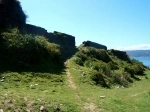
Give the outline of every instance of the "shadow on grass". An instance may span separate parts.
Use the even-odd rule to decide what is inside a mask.
[[[131,77],[136,80],[138,81],[142,80],[138,77],[136,76],[146,76],[146,74],[144,73],[139,75],[133,75],[132,73]]]
[[[41,73],[47,73],[59,75],[62,74],[63,71],[64,73],[66,68],[64,62],[69,59],[75,54],[77,50],[75,48],[74,51],[73,51],[68,54],[67,52],[62,54],[63,58],[61,61],[55,62],[54,61],[50,62],[46,62],[42,64],[37,63],[37,64],[28,63],[26,62],[18,63],[16,59],[16,62],[13,61],[13,63],[9,63],[9,61],[6,61],[8,60],[2,58],[0,54],[0,73],[9,72],[7,71],[12,72],[20,72],[18,73],[26,72]]]
[[[0,63],[0,71],[1,73],[9,71],[10,72],[21,72],[19,73],[23,72],[27,72],[42,73],[49,73],[58,75],[62,73],[63,71],[64,73],[64,71],[66,67],[65,67],[64,63],[54,63],[44,64],[30,65],[31,66],[27,65],[20,65],[18,66],[14,65],[14,66],[10,64],[6,63]]]
[[[34,64],[29,62],[21,62],[17,60],[13,61],[11,61],[11,58],[13,58],[8,56],[2,55],[0,53],[0,73],[11,72],[17,72],[22,74],[24,72],[28,72],[32,73],[33,76],[48,77],[50,77],[47,75],[51,74],[60,75],[64,72],[65,72],[66,67],[65,66],[64,62],[69,59],[76,53],[76,49],[73,50],[69,53],[64,51],[62,54],[62,60],[52,60],[52,62],[46,62],[41,64],[39,63]],[[8,59],[4,57],[9,57],[9,60],[6,60]],[[10,63],[11,62],[13,63]]]

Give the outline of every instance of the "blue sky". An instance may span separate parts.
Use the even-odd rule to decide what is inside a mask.
[[[105,45],[109,48],[125,50],[126,49],[150,49],[150,0],[20,0],[23,9],[28,16],[27,24],[28,23],[35,25],[40,26],[48,30],[48,32],[58,31],[72,35],[76,37],[76,46],[80,45],[84,41],[89,40]]]

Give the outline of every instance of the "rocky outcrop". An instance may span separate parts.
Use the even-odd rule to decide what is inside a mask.
[[[63,46],[74,47],[75,47],[75,37],[74,36],[59,32],[55,31],[53,33],[49,33],[48,37],[49,41]]]
[[[94,42],[88,41],[84,41],[82,44],[85,46],[90,47],[94,47],[99,49],[103,49],[107,50],[107,47],[104,45],[99,44]]]
[[[51,43],[55,43],[58,44],[63,47],[65,46],[66,47],[71,47],[69,48],[75,47],[75,38],[74,36],[59,32],[55,31],[52,33],[48,33],[46,29],[44,29],[44,28],[29,24],[26,24],[25,28],[25,32],[29,34],[40,35],[46,37]]]
[[[0,28],[16,27],[18,27],[19,28],[24,26],[26,22],[26,16],[22,9],[22,8],[19,1],[17,0],[0,0]]]
[[[68,59],[69,58],[74,54],[75,54],[76,50],[75,41],[75,37],[74,36],[59,32],[55,31],[53,33],[49,33],[47,36],[47,38],[48,38],[50,42],[55,43],[61,46],[63,57],[64,59]]]
[[[75,42],[75,38],[74,36],[59,32],[55,31],[52,33],[48,33],[47,30],[41,27],[35,26],[30,24],[26,24],[25,29],[25,33],[36,35],[39,35],[43,36],[47,38],[49,42],[57,44],[61,46],[61,50],[62,50],[63,57],[68,58],[75,53],[76,49]]]
[[[118,58],[125,61],[130,62],[130,59],[126,52],[112,49],[109,51],[114,55],[118,57],[116,58]]]
[[[33,25],[29,24],[26,24],[25,28],[25,32],[29,34],[39,35],[47,37],[48,33],[46,29],[44,29],[44,28]]]

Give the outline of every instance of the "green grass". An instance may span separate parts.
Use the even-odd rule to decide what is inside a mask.
[[[26,111],[27,109],[31,111],[38,111],[40,107],[40,106],[44,105],[49,111],[53,111],[58,107],[56,106],[61,105],[62,110],[67,111],[78,110],[78,105],[76,104],[73,92],[67,85],[64,80],[65,80],[65,75],[63,72],[62,75],[52,74],[46,74],[52,76],[48,78],[35,77],[31,76],[34,74],[30,73],[23,73],[25,74],[14,73],[10,72],[12,73],[7,73],[1,74],[1,78],[2,77],[4,76],[5,78],[4,82],[0,82],[0,92],[1,90],[0,97],[0,108],[4,109],[4,111],[13,111],[14,109],[17,110]]]
[[[1,73],[0,78],[5,77],[4,82],[0,82],[0,108],[7,112],[18,111],[23,112],[28,110],[37,112],[42,104],[50,112],[55,112],[59,107],[61,111],[68,112],[92,112],[90,111],[97,112],[149,112],[150,110],[150,71],[146,71],[147,76],[140,76],[141,81],[135,81],[131,84],[129,88],[124,88],[120,86],[119,88],[114,86],[112,89],[107,89],[97,85],[97,87],[94,83],[88,76],[92,71],[84,67],[79,66],[75,64],[70,61],[68,64],[69,70],[72,76],[72,80],[77,87],[77,89],[70,88],[68,85],[68,78],[65,72],[60,73],[62,74],[39,73],[26,72],[22,73],[13,72]],[[105,96],[105,98],[101,98],[100,96]]]
[[[71,73],[77,75],[74,75],[74,78],[76,82],[78,85],[81,97],[84,103],[85,102],[92,102],[96,105],[97,109],[95,109],[95,111],[99,111],[99,109],[104,112],[129,112],[127,111],[136,112],[146,112],[150,111],[150,85],[149,87],[150,79],[150,71],[146,71],[146,72],[148,79],[144,78],[146,77],[144,76],[139,77],[143,80],[139,81],[134,81],[134,83],[128,88],[121,88],[123,87],[118,88],[114,87],[113,89],[106,89],[99,86],[96,86],[91,83],[91,84],[84,82],[86,83],[81,83],[80,79],[84,79],[82,78],[83,76],[83,71],[86,75],[84,77],[90,73],[90,71],[89,70],[85,68],[80,68],[73,65],[75,64],[72,64],[71,69]],[[104,100],[100,98],[100,96],[105,96]]]

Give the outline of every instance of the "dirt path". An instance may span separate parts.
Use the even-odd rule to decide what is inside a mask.
[[[73,89],[77,89],[77,87],[73,81],[72,79],[73,79],[68,68],[69,62],[68,60],[65,64],[67,65],[66,73],[68,78],[68,81],[69,85],[68,83],[69,87],[71,87]]]
[[[80,103],[81,104],[83,105],[83,108],[82,108],[84,112],[86,110],[88,112],[99,112],[101,111],[96,111],[96,107],[97,108],[95,104],[93,103],[85,103],[84,101],[84,104],[81,100],[82,95],[81,97],[78,92],[80,91],[78,90],[79,88],[78,89],[76,85],[73,81],[73,78],[68,68],[69,66],[69,59],[66,63],[65,61],[65,64],[67,68],[66,67],[66,72],[68,79],[68,86],[73,89],[75,90],[75,96]]]
[[[68,79],[69,87],[73,88],[71,89],[76,89],[77,87],[74,82],[73,83],[72,77],[68,69],[66,71]]]

